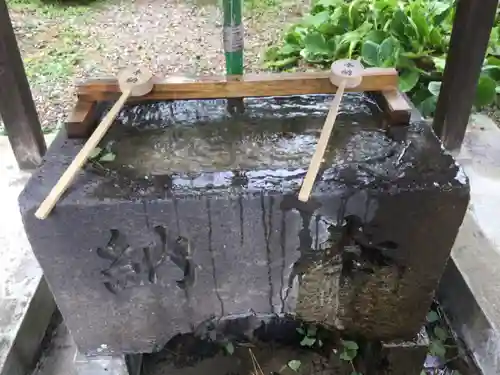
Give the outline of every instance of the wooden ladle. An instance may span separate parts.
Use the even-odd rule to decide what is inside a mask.
[[[142,96],[148,94],[154,87],[152,72],[142,68],[127,68],[118,75],[119,86],[122,94],[118,100],[106,115],[63,174],[34,214],[39,219],[45,219],[49,214],[72,182],[79,171],[84,165],[95,148],[103,138],[127,100],[131,96]]]
[[[323,159],[338,112],[340,104],[345,88],[353,88],[361,85],[364,68],[360,61],[343,59],[335,61],[331,67],[330,81],[337,86],[336,94],[331,106],[323,127],[321,132],[320,137],[298,196],[298,199],[303,202],[307,202],[311,193],[318,172]]]

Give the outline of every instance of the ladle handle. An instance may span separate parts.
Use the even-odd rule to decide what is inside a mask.
[[[125,90],[122,94],[118,101],[117,101],[106,115],[76,156],[70,165],[59,179],[48,195],[34,214],[39,219],[43,220],[48,216],[56,204],[72,182],[79,171],[87,161],[90,155],[102,139],[114,121],[119,112],[131,94],[131,90]]]
[[[321,134],[304,180],[299,193],[298,199],[303,202],[307,202],[311,193],[318,172],[323,159],[338,112],[341,100],[345,89],[346,81],[344,80],[339,83],[334,100],[333,100],[322,130]]]

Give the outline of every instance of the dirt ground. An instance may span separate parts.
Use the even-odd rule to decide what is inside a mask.
[[[147,66],[158,75],[223,73],[225,68],[222,47],[222,14],[216,0],[96,0],[85,5],[67,5],[68,3],[50,3],[39,0],[7,0],[11,17],[43,128],[48,132],[61,125],[67,116],[74,101],[74,83],[88,77],[108,76],[129,65]],[[247,71],[258,71],[262,69],[262,57],[266,47],[278,39],[284,28],[308,9],[308,0],[298,2],[270,0],[245,0],[244,23],[246,29],[245,42],[245,66]]]

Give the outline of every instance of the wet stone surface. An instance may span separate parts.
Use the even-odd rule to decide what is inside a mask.
[[[210,318],[245,313],[293,313],[306,321],[317,322],[351,335],[380,340],[411,340],[420,330],[470,198],[467,179],[450,155],[446,154],[427,125],[417,122],[405,127],[382,131],[376,106],[362,95],[347,95],[310,202],[300,205],[296,198],[328,109],[329,96],[247,99],[247,112],[232,119],[226,112],[225,101],[155,103],[127,107],[101,146],[116,155],[113,162],[95,161],[87,166],[47,220],[39,221],[32,214],[81,147],[82,141],[68,140],[61,133],[52,146],[41,169],[31,179],[19,199],[27,234],[71,333],[82,351],[90,353],[150,352],[162,347],[174,334],[194,331]]]

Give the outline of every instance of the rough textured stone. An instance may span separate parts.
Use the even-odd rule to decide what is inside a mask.
[[[424,362],[428,352],[429,341],[424,328],[413,341],[403,342],[383,342],[382,345],[381,356],[383,364],[381,367],[381,373],[384,375],[418,375],[422,373],[422,365]]]
[[[264,374],[285,373],[292,372],[282,368],[291,360],[300,360],[300,368],[297,373],[315,375],[353,375],[353,365],[357,372],[367,375],[417,375],[421,373],[429,342],[424,328],[412,341],[402,342],[359,341],[357,351],[352,363],[341,358],[344,351],[340,332],[328,330],[319,327],[314,337],[318,340],[322,340],[322,345],[314,344],[310,347],[300,345],[304,334],[297,332],[304,329],[303,322],[287,317],[249,315],[229,320],[212,321],[211,329],[218,334],[214,335],[206,331],[204,335],[176,335],[160,352],[144,355],[144,375],[165,375],[169,374],[188,375],[204,373],[241,374],[251,373],[254,367],[249,354],[250,347]],[[226,354],[224,342],[231,342],[235,350],[231,357]],[[229,341],[218,341],[224,338]]]
[[[62,132],[51,148],[42,167],[29,182],[19,200],[27,234],[67,324],[80,350],[89,353],[150,352],[160,347],[176,333],[189,331],[213,316],[239,314],[253,310],[260,313],[297,313],[303,320],[320,322],[352,334],[380,340],[412,339],[420,329],[464,215],[469,197],[468,181],[450,155],[445,153],[427,124],[420,122],[386,131],[377,128],[377,116],[367,99],[351,95],[344,105],[326,159],[309,204],[301,205],[294,199],[305,172],[328,107],[328,97],[248,100],[246,115],[233,119],[221,114],[225,104],[217,101],[157,104],[127,108],[105,142],[117,153],[116,161],[82,171],[75,183],[47,220],[39,221],[32,214],[82,145],[80,141],[66,139]],[[144,144],[128,142],[135,136],[159,130],[155,123],[166,124],[163,132],[171,132],[168,144],[153,144],[156,154],[144,155]],[[261,154],[245,156],[240,148],[262,147]],[[174,173],[159,173],[164,158]],[[223,163],[219,161],[226,153],[232,157]],[[194,155],[184,151],[194,144]],[[186,163],[192,155],[194,164]]]

